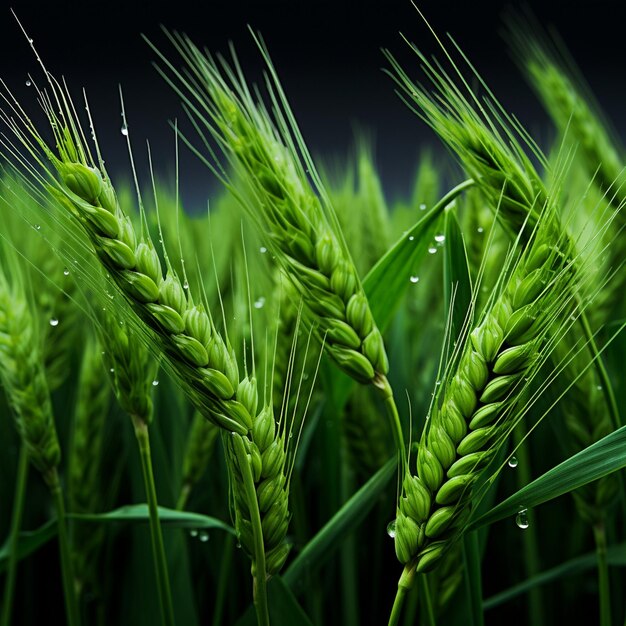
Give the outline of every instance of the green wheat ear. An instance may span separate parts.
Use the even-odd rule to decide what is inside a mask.
[[[388,364],[382,337],[375,324],[357,273],[344,241],[333,209],[330,205],[299,134],[278,83],[267,81],[273,106],[274,118],[260,101],[255,101],[234,56],[232,67],[222,58],[219,65],[209,56],[205,56],[188,38],[171,34],[172,41],[192,72],[193,78],[188,81],[160,54],[174,78],[163,75],[183,98],[196,119],[199,133],[204,128],[214,136],[237,175],[236,181],[230,180],[217,164],[208,164],[239,199],[262,233],[268,233],[268,245],[302,297],[310,317],[317,323],[319,339],[325,338],[326,350],[346,373],[363,383],[375,383],[387,374]]]
[[[186,36],[168,35],[187,65],[189,74],[184,76],[155,48],[166,68],[158,70],[183,99],[195,127],[205,146],[209,146],[205,133],[216,141],[234,173],[231,178],[225,171],[209,147],[209,159],[202,155],[187,139],[183,139],[239,200],[249,216],[267,239],[267,245],[304,304],[305,319],[315,329],[318,341],[342,371],[361,383],[374,385],[383,397],[392,424],[397,450],[404,449],[402,428],[387,375],[389,367],[384,341],[374,319],[365,293],[343,237],[337,218],[298,129],[264,45],[256,38],[267,65],[268,73],[266,85],[271,103],[271,113],[256,91],[248,86],[232,49],[232,65],[222,58],[217,61],[202,52]]]
[[[61,457],[61,453],[53,417],[49,391],[46,379],[39,319],[34,307],[34,303],[28,289],[27,280],[14,250],[3,240],[0,249],[0,376],[15,415],[16,425],[31,461],[51,486],[56,480],[56,473]]]

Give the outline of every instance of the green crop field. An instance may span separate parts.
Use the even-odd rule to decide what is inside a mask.
[[[625,153],[619,138],[563,44],[530,17],[509,14],[503,42],[519,65],[519,91],[541,102],[552,125],[544,130],[525,129],[452,39],[434,33],[412,45],[410,30],[380,57],[389,83],[415,115],[406,119],[427,129],[446,150],[424,146],[408,197],[389,201],[371,141],[361,132],[344,160],[312,156],[271,58],[272,41],[249,29],[264,74],[253,84],[235,43],[225,52],[166,28],[161,44],[145,39],[164,87],[180,101],[185,123],[171,122],[172,175],[152,166],[163,156],[133,141],[132,120],[142,114],[120,102],[127,155],[106,155],[89,97],[63,68],[47,68],[45,47],[31,48],[37,63],[25,90],[0,81],[0,556],[0,626],[65,623],[69,626],[331,625],[449,625],[586,623],[607,626],[625,623],[626,541],[624,333],[626,272]],[[195,155],[218,190],[200,206],[190,206],[179,155]],[[147,157],[148,172],[134,164]]]

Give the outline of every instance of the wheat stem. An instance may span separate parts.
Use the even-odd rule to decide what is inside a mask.
[[[62,579],[67,617],[67,626],[80,626],[79,610],[74,585],[74,575],[66,524],[65,508],[62,490],[60,482],[56,468],[51,468],[47,474],[46,481],[49,486],[56,512],[59,548],[60,554]]]
[[[398,626],[402,609],[406,595],[412,587],[416,571],[417,558],[405,566],[398,582],[398,587],[392,608],[388,624],[388,626]]]
[[[530,457],[527,446],[523,445],[527,433],[524,421],[520,421],[513,433],[513,439],[518,462],[516,478],[517,488],[520,489],[531,482],[532,478],[530,463]],[[539,546],[538,544],[536,526],[532,522],[523,535],[526,577],[531,578],[539,574],[541,570]],[[542,609],[542,592],[540,587],[535,587],[529,591],[528,618],[530,623],[536,626],[544,626],[544,613]]]
[[[611,612],[610,583],[607,556],[607,551],[606,530],[603,522],[598,522],[593,527],[596,549],[598,572],[600,621],[599,622],[600,626],[611,626]]]
[[[232,433],[233,450],[242,475],[245,495],[249,509],[254,545],[254,557],[252,570],[254,595],[254,604],[257,615],[258,626],[270,626],[267,596],[265,557],[265,551],[261,519],[250,461],[245,449],[242,437],[236,433]]]
[[[597,346],[594,335],[591,329],[586,312],[583,310],[580,316],[580,320],[584,335],[594,356],[597,355],[597,358],[594,358],[593,363],[598,375],[602,388],[602,392],[605,398],[612,423],[615,429],[619,428],[622,424],[613,389],[609,376]]]
[[[428,626],[436,626],[436,623],[429,584],[428,583],[428,579],[426,574],[421,574],[418,578],[418,583],[421,597],[423,598],[426,615],[426,622]]]
[[[182,511],[185,509],[189,496],[191,492],[191,485],[186,484],[182,487],[177,501],[176,508],[177,510]]]
[[[227,595],[231,566],[233,558],[234,538],[232,534],[228,534],[223,548],[215,599],[214,606],[212,624],[214,626],[221,626],[224,622],[223,617],[225,600]]]
[[[397,451],[401,458],[402,464],[403,476],[407,469],[407,460],[404,452],[405,448],[402,427],[394,397],[392,388],[386,376],[380,376],[375,379],[374,385],[383,399],[392,430]]]
[[[141,459],[142,470],[149,511],[151,540],[161,611],[161,618],[164,626],[174,626],[174,614],[166,559],[161,528],[159,520],[158,505],[152,466],[148,429],[146,422],[133,414],[132,418]]]
[[[7,574],[5,585],[3,608],[1,622],[1,626],[10,626],[18,560],[18,548],[19,534],[21,526],[24,501],[29,468],[29,458],[26,446],[23,442],[20,447],[13,508],[12,513],[10,536],[9,540],[10,546],[9,558],[7,566]]]

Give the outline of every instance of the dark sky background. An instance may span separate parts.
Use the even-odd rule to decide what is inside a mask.
[[[420,147],[429,144],[439,146],[431,132],[398,100],[391,79],[380,70],[387,64],[379,49],[386,46],[419,76],[417,64],[399,35],[400,30],[426,53],[439,53],[435,41],[409,0],[310,0],[246,0],[193,2],[82,1],[0,3],[0,75],[33,112],[33,91],[24,86],[28,72],[38,73],[35,59],[8,8],[12,5],[51,72],[65,77],[75,93],[86,87],[107,164],[113,174],[127,172],[124,137],[120,133],[120,110],[117,85],[122,83],[135,151],[144,170],[143,146],[149,138],[158,171],[172,172],[174,139],[167,121],[183,114],[176,98],[151,66],[154,55],[139,35],[144,33],[173,56],[159,25],[183,31],[212,51],[225,51],[229,40],[234,42],[249,79],[260,77],[261,59],[247,30],[247,23],[262,32],[305,137],[314,155],[344,159],[351,147],[355,128],[368,129],[375,139],[376,156],[387,193],[391,198],[408,194]],[[501,35],[501,13],[509,4],[494,2],[451,2],[424,0],[418,4],[438,34],[451,33],[501,100],[540,140],[549,136],[549,126],[541,109],[511,59]],[[623,137],[625,125],[620,116],[624,109],[626,54],[621,2],[526,2],[542,23],[555,25],[572,52],[600,101]],[[190,155],[182,155],[181,181],[186,199],[197,202],[217,186],[210,173]]]

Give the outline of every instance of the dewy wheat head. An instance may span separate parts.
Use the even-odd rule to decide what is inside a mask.
[[[38,623],[41,614],[63,615],[69,625],[123,623],[199,626],[203,624],[410,624],[557,623],[594,608],[588,621],[607,626],[623,619],[623,601],[611,592],[626,582],[619,565],[624,532],[624,492],[619,471],[626,466],[626,432],[621,425],[624,286],[623,154],[620,142],[561,50],[532,20],[512,19],[506,39],[554,122],[558,134],[531,134],[502,106],[457,45],[433,38],[445,63],[410,45],[412,62],[386,52],[388,82],[421,119],[406,111],[407,128],[424,121],[457,161],[430,148],[421,151],[411,197],[391,200],[374,142],[359,134],[354,152],[337,167],[310,152],[261,35],[251,35],[266,74],[256,86],[232,47],[224,58],[181,34],[164,31],[165,47],[151,32],[148,47],[160,75],[181,101],[186,119],[173,122],[174,186],[147,148],[150,179],[143,180],[130,118],[142,114],[120,101],[128,163],[102,151],[94,113],[70,75],[57,81],[36,55],[43,78],[28,75],[29,93],[42,108],[17,98],[3,80],[0,89],[0,438],[0,577],[5,573],[0,626]],[[189,149],[222,186],[199,208],[186,198],[187,172],[178,151]],[[573,572],[571,608],[541,586]],[[44,547],[57,534],[59,554]],[[42,483],[53,500],[42,504]]]

